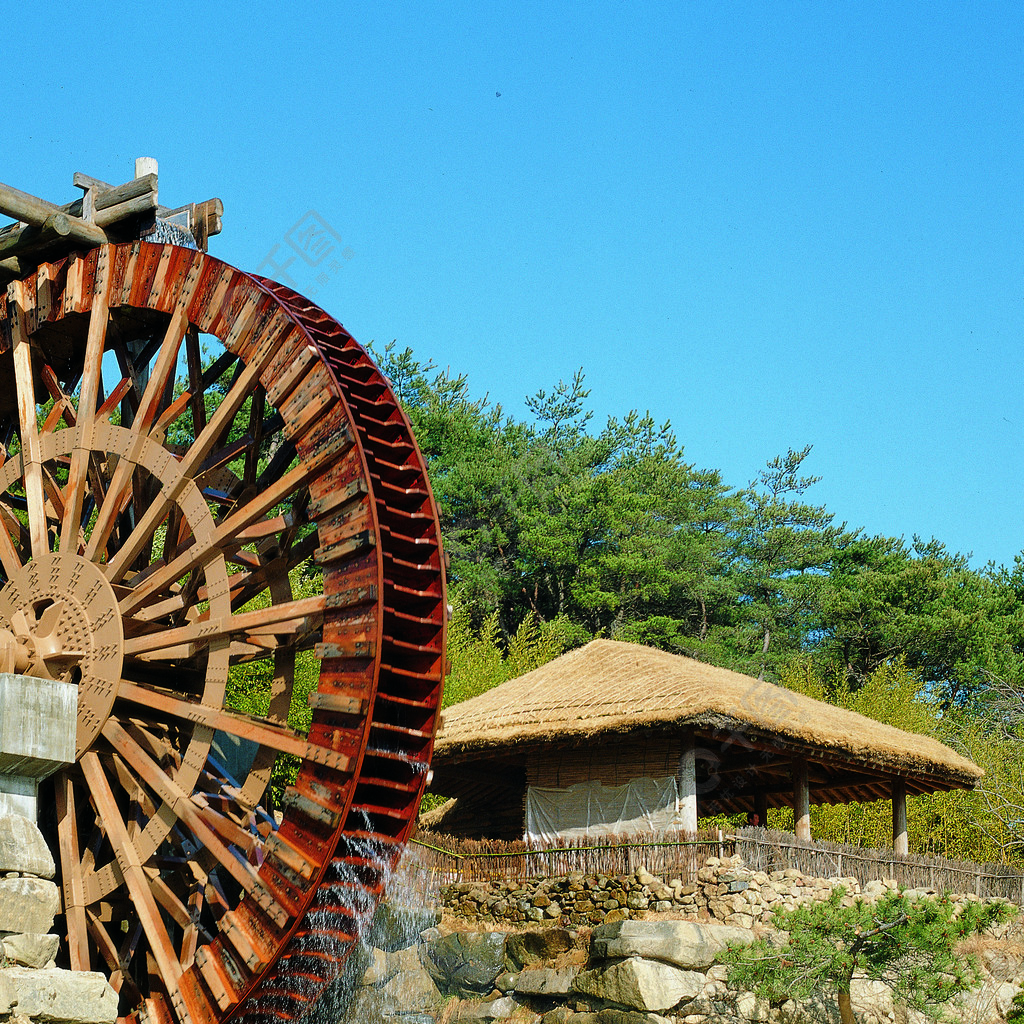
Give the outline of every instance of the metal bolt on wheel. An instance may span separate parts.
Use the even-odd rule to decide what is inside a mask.
[[[404,414],[374,363],[339,324],[299,295],[188,248],[136,242],[102,247],[38,269],[0,294],[0,457],[0,669],[75,681],[79,689],[76,763],[53,777],[69,966],[106,972],[120,997],[122,1019],[153,1024],[300,1019],[339,972],[412,827],[426,779],[443,682],[446,599],[437,516],[423,462]],[[263,662],[272,678],[263,715],[247,714],[229,707],[230,668]],[[263,800],[275,768],[286,756],[297,769],[275,818]],[[312,708],[308,734],[287,726],[293,700]],[[307,695],[296,665],[312,651],[318,668]],[[297,576],[315,583],[295,595]],[[220,346],[204,360],[203,345]]]

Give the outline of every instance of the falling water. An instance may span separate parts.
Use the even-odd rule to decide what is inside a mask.
[[[306,925],[315,935],[317,952],[334,953],[331,933],[337,926],[337,908],[343,908],[357,924],[359,939],[336,980],[327,988],[306,1019],[310,1024],[337,1024],[346,1020],[363,1024],[435,1024],[434,1012],[440,998],[418,963],[417,944],[421,932],[439,921],[439,892],[413,847],[407,847],[396,868],[392,862],[393,849],[368,837],[345,837],[307,916]],[[368,860],[383,879],[385,895],[380,907],[361,887],[357,869],[345,860],[349,857]]]

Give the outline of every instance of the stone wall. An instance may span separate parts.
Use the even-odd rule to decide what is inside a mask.
[[[862,888],[856,878],[808,878],[795,868],[767,873],[745,869],[738,858],[711,858],[697,871],[697,881],[685,883],[678,878],[660,879],[641,868],[633,876],[613,877],[574,872],[562,877],[536,877],[521,883],[500,880],[453,884],[441,890],[442,907],[465,921],[518,925],[554,921],[566,927],[590,926],[644,917],[652,913],[669,913],[693,920],[708,919],[749,929],[776,908],[829,897],[834,886],[844,886],[848,902],[859,896],[874,898],[898,887],[894,880],[871,881]],[[923,888],[907,891],[922,895],[936,895],[936,890]]]
[[[60,905],[60,892],[52,880],[55,872],[53,858],[35,823],[18,815],[0,816],[0,1022],[29,1020],[54,1024],[114,1024],[117,1018],[117,996],[101,973],[63,971],[54,964],[60,939],[50,932]]]
[[[694,886],[657,878],[642,870],[626,878],[573,875],[559,879],[534,879],[522,886],[503,882],[453,886],[444,892],[446,916],[417,914],[404,918],[387,906],[369,934],[361,980],[342,1019],[368,1024],[412,1024],[504,1021],[527,1024],[807,1024],[839,1021],[831,1003],[788,1001],[774,1005],[728,986],[726,968],[714,961],[726,942],[750,942],[762,928],[769,928],[773,909],[828,897],[836,884],[871,901],[894,886],[885,882],[870,883],[862,890],[852,879],[811,879],[793,870],[768,874],[749,871],[734,859],[711,859],[701,868]],[[993,1024],[1004,1019],[1008,1005],[1024,983],[1024,945],[1020,920],[999,926],[989,937],[981,959],[985,984],[950,1008],[952,1018],[966,1024]],[[895,1019],[891,996],[885,984],[855,978],[852,995],[858,1021],[868,1024],[891,1024]]]

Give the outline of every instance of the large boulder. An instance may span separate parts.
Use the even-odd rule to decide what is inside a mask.
[[[704,988],[705,976],[699,972],[683,970],[670,964],[637,958],[633,958],[614,963],[606,967],[580,973],[574,983],[575,990],[590,997],[629,1009],[658,1012],[668,1010],[681,1001],[695,999]]]
[[[27,818],[17,814],[0,816],[0,873],[15,872],[33,875],[47,879],[54,878],[55,868],[53,857],[37,825]]]
[[[540,967],[523,971],[518,975],[514,991],[520,995],[551,997],[567,996],[572,990],[573,983],[580,971],[580,967],[572,966],[567,968],[557,969]]]
[[[551,927],[509,934],[506,939],[505,947],[507,957],[514,970],[520,970],[525,966],[541,961],[552,960],[561,953],[568,951],[573,945],[573,938],[569,931],[561,928]]]
[[[0,878],[0,932],[17,933],[46,933],[50,931],[59,906],[59,890],[53,882],[35,877]]]
[[[378,906],[371,925],[364,937],[368,945],[386,952],[392,952],[412,946],[418,939],[422,932],[438,924],[442,914],[437,908],[416,908],[384,901]]]
[[[13,1010],[20,1016],[45,1024],[115,1024],[117,1017],[118,997],[102,974],[90,972],[73,972],[55,969],[36,970],[25,968],[7,968],[0,971],[0,995],[7,983],[13,996]]]
[[[755,937],[750,929],[718,924],[702,924],[686,921],[640,921],[626,920],[598,926],[592,932],[592,956],[596,959],[612,959],[636,956],[662,961],[688,969],[704,969],[712,965],[718,953],[725,949],[727,944],[750,944]]]
[[[467,998],[486,994],[493,990],[495,981],[505,968],[504,947],[505,936],[499,932],[476,933],[456,932],[424,944],[419,951],[421,960],[442,993]]]

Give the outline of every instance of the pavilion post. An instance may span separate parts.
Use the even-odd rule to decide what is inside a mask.
[[[766,793],[756,793],[754,797],[754,813],[757,815],[759,827],[767,828],[768,801]]]
[[[893,822],[893,850],[898,855],[907,855],[909,851],[907,816],[907,792],[905,779],[895,777],[892,781],[891,794]]]
[[[697,797],[695,737],[692,731],[685,731],[682,738],[682,748],[680,753],[678,777],[682,826],[685,831],[695,833],[697,829]]]
[[[810,813],[810,799],[808,769],[806,761],[798,761],[793,764],[792,771],[794,791],[794,806],[795,834],[797,839],[807,841],[811,840]]]

